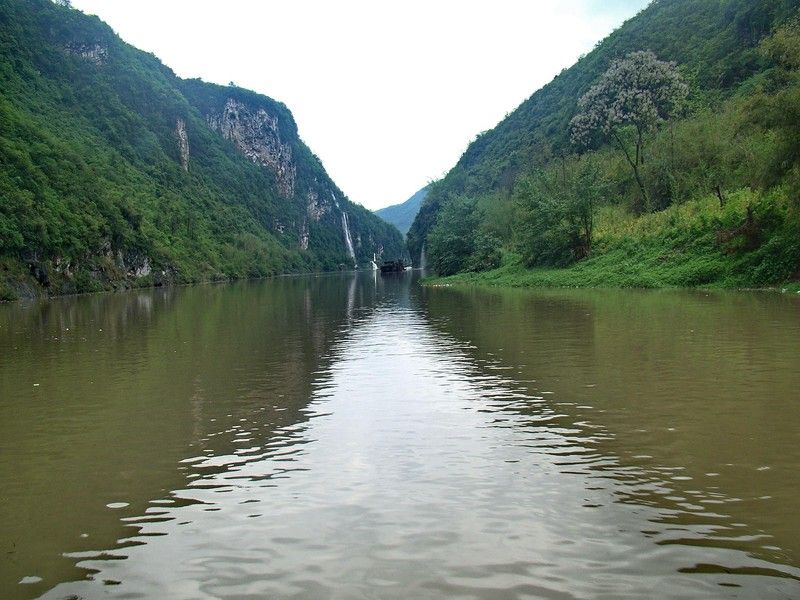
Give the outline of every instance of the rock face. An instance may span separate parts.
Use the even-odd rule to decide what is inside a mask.
[[[308,249],[310,236],[309,228],[307,219],[305,217],[301,224],[299,235],[299,246],[302,251],[306,251]]]
[[[319,221],[322,216],[329,210],[330,205],[320,201],[319,194],[313,190],[309,190],[307,194],[307,216],[315,221]]]
[[[300,139],[294,118],[286,106],[270,98],[233,85],[222,86],[197,80],[186,80],[180,83],[188,101],[197,111],[215,137],[232,143],[238,154],[269,173],[270,177],[262,179],[264,204],[255,201],[250,205],[257,216],[282,245],[294,252],[302,253],[302,261],[327,269],[341,268],[346,265],[365,264],[385,241],[396,255],[403,254],[402,239],[362,207],[351,203],[327,174],[321,162]],[[195,146],[206,142],[191,114],[179,113],[193,133],[192,144],[192,173],[197,174],[204,167]],[[180,141],[182,126],[178,123],[176,134]]]
[[[101,65],[106,63],[108,58],[108,48],[98,43],[93,43],[71,42],[64,48],[68,53],[80,57],[96,65]]]
[[[287,139],[281,132],[281,113],[259,103],[228,96],[220,109],[211,108],[205,116],[208,127],[224,138],[233,142],[237,149],[255,163],[270,170],[275,176],[278,194],[297,203],[296,207],[305,214],[273,220],[272,229],[276,234],[287,235],[296,232],[298,250],[305,252],[313,249],[312,230],[322,222],[324,228],[339,225],[344,249],[352,264],[357,267],[356,247],[361,250],[361,235],[352,231],[349,217],[330,184],[315,177],[309,181],[297,183],[297,167],[292,151],[291,139]],[[188,164],[188,144],[185,132],[185,125],[179,118],[176,130],[181,152],[181,163],[185,170]]]
[[[269,168],[275,175],[279,193],[286,198],[294,197],[296,174],[296,167],[292,159],[292,151],[290,145],[281,139],[277,117],[270,115],[263,107],[253,108],[230,97],[226,102],[221,114],[207,115],[206,119],[210,127],[235,144],[239,150],[255,163]]]
[[[145,257],[141,264],[137,266],[133,266],[129,272],[133,276],[137,278],[146,277],[152,273],[152,267],[150,263],[149,258]]]
[[[186,130],[186,126],[185,121],[181,118],[177,118],[175,134],[178,140],[178,145],[181,165],[184,171],[188,172],[189,156],[189,149],[188,136]]]

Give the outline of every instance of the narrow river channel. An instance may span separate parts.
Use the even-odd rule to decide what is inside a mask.
[[[369,272],[85,296],[0,307],[0,597],[239,598],[485,598],[800,597],[800,298],[776,294],[685,291],[540,291],[421,288],[415,272],[383,277]]]

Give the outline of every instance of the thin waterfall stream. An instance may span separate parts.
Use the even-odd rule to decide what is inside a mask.
[[[349,228],[348,220],[346,212],[342,211],[342,223],[345,239],[346,244],[350,257],[352,258],[354,267],[357,268],[357,263],[352,240],[351,234]]]

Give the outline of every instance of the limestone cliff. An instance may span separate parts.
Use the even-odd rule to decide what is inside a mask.
[[[181,165],[184,171],[188,171],[189,157],[189,148],[188,137],[186,129],[186,125],[184,119],[178,118],[176,122],[176,136],[178,140],[178,145]]]
[[[219,132],[224,138],[232,141],[241,152],[254,162],[273,171],[281,194],[284,198],[292,198],[295,190],[296,168],[292,160],[292,151],[290,146],[282,140],[278,126],[278,116],[270,115],[264,107],[251,108],[233,98],[228,98],[221,113],[207,115],[207,122],[212,129]]]
[[[383,252],[386,235],[395,236],[391,229],[381,232],[374,230],[377,224],[363,207],[352,204],[328,176],[318,158],[312,154],[299,137],[293,117],[284,105],[269,98],[234,86],[218,86],[195,80],[183,82],[187,96],[200,110],[209,129],[232,144],[239,153],[271,174],[280,197],[290,202],[286,209],[271,218],[270,228],[281,239],[303,252],[327,254],[337,267],[349,267],[368,264],[374,254],[379,255]],[[391,256],[402,254],[402,245],[395,243],[389,244]]]
[[[71,41],[65,45],[65,51],[69,54],[76,56],[96,65],[101,65],[106,63],[108,59],[108,48],[103,44],[95,42],[88,43],[84,42]]]

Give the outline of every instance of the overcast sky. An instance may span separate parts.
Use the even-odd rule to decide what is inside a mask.
[[[72,0],[73,6],[89,14],[97,14],[128,42],[159,57],[181,77],[197,77],[224,85],[231,81],[284,102],[293,113],[303,139],[322,160],[329,174],[350,199],[373,209],[403,201],[431,180],[440,177],[453,166],[475,135],[495,125],[524,100],[628,18],[649,4],[649,0],[269,0]]]

